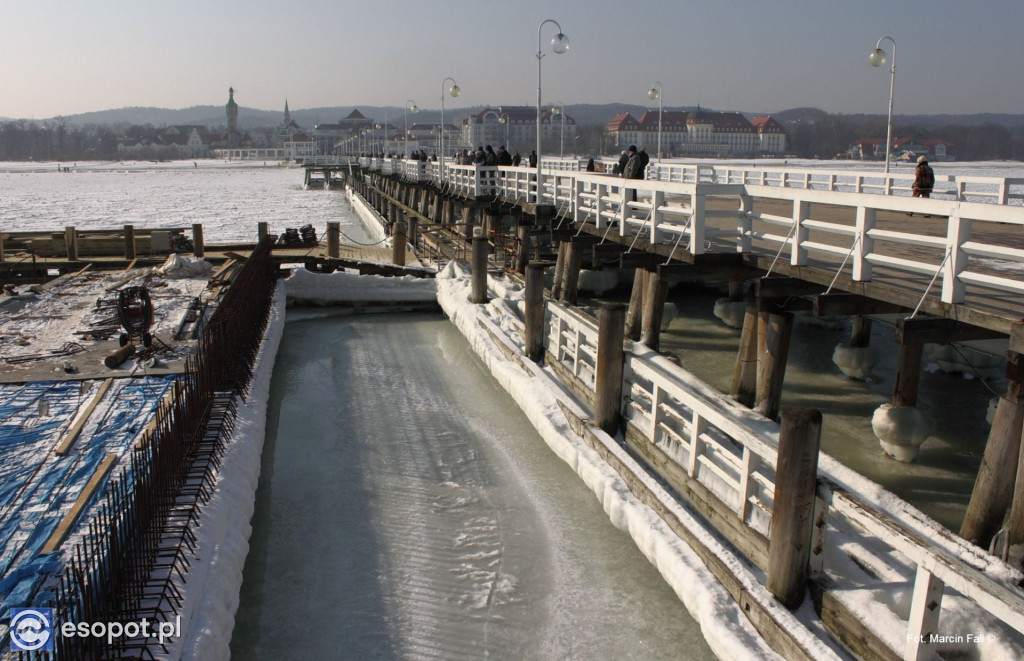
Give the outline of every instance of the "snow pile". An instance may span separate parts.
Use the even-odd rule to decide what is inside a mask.
[[[911,406],[895,407],[889,404],[883,404],[874,411],[871,422],[873,432],[880,441],[885,453],[900,461],[911,462],[916,458],[921,445],[928,438],[932,426],[930,421],[918,408]]]
[[[413,276],[393,277],[366,275],[362,276],[340,271],[329,274],[316,274],[303,268],[295,270],[286,281],[288,298],[289,303],[298,302],[310,304],[325,304],[363,302],[427,302],[436,300],[436,281],[431,278],[418,278]]]
[[[833,353],[832,360],[847,377],[857,380],[866,380],[877,360],[876,353],[872,347],[851,347],[843,343],[837,344]]]
[[[270,321],[255,365],[247,399],[238,403],[238,415],[232,437],[228,443],[211,500],[203,510],[197,534],[197,547],[187,579],[182,621],[182,637],[174,642],[177,646],[170,658],[201,661],[230,658],[229,646],[238,604],[261,464],[261,454],[266,431],[265,425],[270,383],[277,351],[283,331],[285,312],[284,285],[279,283],[273,302]]]
[[[1001,357],[984,354],[966,347],[950,344],[934,344],[930,343],[924,345],[923,356],[926,370],[933,372],[939,370],[948,373],[961,373],[968,378],[976,377],[980,378],[997,379],[1005,375],[1005,360]]]
[[[716,300],[714,305],[713,314],[727,326],[733,328],[738,329],[742,328],[746,310],[746,302],[742,300],[738,301],[732,301],[726,298]]]
[[[192,258],[180,255],[176,253],[172,253],[167,259],[164,264],[155,269],[155,273],[168,278],[177,279],[181,279],[197,277],[209,277],[213,272],[213,267],[211,263],[205,260],[198,258]]]

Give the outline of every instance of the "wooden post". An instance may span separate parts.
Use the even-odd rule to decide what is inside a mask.
[[[558,244],[556,262],[551,290],[551,299],[558,300],[561,294],[562,288],[562,281],[565,268],[565,264],[567,256],[567,251],[568,241],[560,241]]]
[[[643,304],[644,294],[648,273],[647,269],[635,268],[630,301],[625,323],[625,332],[626,336],[635,341],[639,341],[641,335]]]
[[[856,315],[853,319],[850,344],[850,347],[859,348],[870,346],[870,338],[872,323],[871,318],[861,315]]]
[[[756,401],[758,354],[758,335],[759,319],[757,298],[753,286],[747,290],[745,298],[746,307],[737,356],[730,388],[730,395],[734,400],[751,409]]]
[[[192,224],[193,248],[194,257],[201,258],[205,256],[205,249],[203,231],[203,226],[199,223]]]
[[[136,259],[136,250],[134,225],[124,225],[125,259],[130,261]]]
[[[756,402],[756,410],[770,420],[778,417],[794,315],[790,312],[768,314],[765,326],[764,351],[759,355]],[[759,327],[759,345],[761,332]]]
[[[261,242],[268,236],[269,232],[269,227],[267,221],[259,221],[258,224],[258,241]]]
[[[1009,521],[1009,545],[1018,545],[1024,543],[1024,430],[1022,430],[1022,436],[1020,443],[1014,493]]]
[[[562,297],[560,300],[569,304],[574,305],[578,302],[578,289],[579,277],[582,265],[583,253],[582,245],[578,245],[570,242],[567,251],[567,263],[562,277],[563,283]]]
[[[769,548],[769,557],[766,580],[766,587],[784,606],[792,610],[801,604],[805,595],[809,569],[816,483],[822,417],[819,411],[811,408],[791,407],[782,411],[775,484],[775,492]]]
[[[1024,365],[1024,355],[1010,351],[1007,372],[1010,379],[1006,395],[1000,398],[976,480],[960,532],[961,537],[987,549],[993,537],[1002,527],[1005,515],[1014,498],[1015,481],[1019,480],[1017,469],[1020,458],[1022,430],[1024,426],[1024,395],[1020,379],[1021,369]]]
[[[340,255],[340,222],[335,221],[331,221],[327,223],[326,241],[327,239],[327,256],[333,258],[338,258]]]
[[[656,352],[660,349],[660,333],[665,301],[667,296],[668,286],[667,282],[657,271],[649,271],[645,278],[644,304],[642,318],[641,342]]]
[[[418,243],[418,218],[412,214],[406,214],[406,219],[408,226],[409,243],[415,247]]]
[[[623,350],[625,307],[621,304],[602,304],[599,314],[599,333],[597,347],[596,379],[594,413],[595,424],[608,434],[614,436],[619,430],[623,371]]]
[[[487,269],[489,242],[481,227],[474,230],[474,235],[472,239],[472,251],[471,302],[475,304],[487,303]]]
[[[407,242],[407,229],[406,224],[402,221],[398,221],[393,225],[392,242],[393,249],[392,254],[392,263],[398,266],[405,266]]]
[[[525,348],[529,358],[537,363],[543,359],[544,345],[544,311],[543,284],[544,266],[540,264],[531,264],[526,268],[525,303],[525,309],[524,320],[525,324],[524,337]]]
[[[523,274],[529,262],[529,250],[531,237],[530,232],[531,225],[527,224],[519,224],[517,227],[518,247],[517,258],[517,270]]]
[[[74,226],[66,226],[65,235],[67,251],[67,257],[68,261],[78,261],[77,234]]]
[[[897,372],[894,385],[893,407],[908,406],[915,406],[919,384],[922,360],[923,344],[900,344],[898,351],[898,361]]]

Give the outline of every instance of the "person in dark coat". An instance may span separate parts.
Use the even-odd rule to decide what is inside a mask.
[[[915,179],[912,186],[912,193],[913,197],[929,198],[934,186],[934,173],[932,169],[929,165],[926,156],[922,155],[917,160],[917,166],[915,170]]]
[[[632,145],[626,150],[621,153],[617,166],[617,174],[622,177],[626,177],[626,166],[631,157],[635,155],[636,151],[636,147]]]
[[[504,145],[500,145],[496,153],[497,155],[497,164],[501,166],[508,166],[513,164],[513,159],[512,155],[507,152]]]
[[[592,157],[588,159],[588,161],[586,165],[586,171],[589,172],[595,172],[596,170],[594,159]]]
[[[644,179],[646,175],[646,169],[650,161],[650,157],[646,151],[645,147],[641,146],[638,156],[640,163],[640,167],[639,176],[636,178]]]
[[[512,165],[517,168],[521,162],[521,155],[517,150],[512,156]]]
[[[934,186],[934,172],[928,163],[926,155],[921,155],[917,160],[917,165],[915,171],[915,179],[912,185],[912,196],[916,197],[929,198]],[[907,216],[913,216],[913,213],[908,213]],[[925,215],[926,218],[930,218],[930,215]]]
[[[536,167],[537,163],[537,154],[535,150],[532,150],[529,159],[529,164],[531,168]]]
[[[486,145],[484,154],[485,158],[485,165],[491,166],[497,165],[497,156],[493,149],[491,145]]]

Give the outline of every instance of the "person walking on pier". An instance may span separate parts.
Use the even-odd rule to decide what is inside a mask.
[[[912,185],[912,196],[915,197],[929,198],[934,186],[934,172],[928,163],[926,155],[921,155],[917,160],[917,165],[915,171],[915,179]],[[910,212],[907,215],[912,217],[914,213]],[[926,218],[930,218],[930,215],[925,215]]]
[[[512,157],[512,165],[517,168],[521,162],[521,155],[517,150]]]
[[[500,145],[496,153],[497,157],[497,164],[501,166],[509,166],[513,164],[513,159],[512,155],[508,153],[504,145]]]
[[[529,165],[531,168],[535,168],[537,164],[537,155],[536,150],[532,150],[529,159]]]
[[[486,145],[484,154],[485,156],[485,165],[492,166],[498,164],[498,158],[491,145]]]
[[[917,166],[915,170],[915,179],[912,188],[912,193],[913,197],[929,198],[934,186],[934,173],[932,169],[929,165],[926,156],[922,155],[917,160]]]

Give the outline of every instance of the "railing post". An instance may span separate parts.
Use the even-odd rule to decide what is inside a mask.
[[[737,252],[744,254],[751,253],[752,242],[750,234],[752,227],[752,222],[750,214],[753,210],[753,196],[746,194],[739,195],[739,216],[737,220]]]
[[[482,227],[475,227],[473,231],[472,246],[472,259],[471,302],[475,304],[487,303],[487,268],[489,241]]]
[[[528,357],[535,362],[540,362],[543,357],[544,348],[543,343],[544,335],[543,331],[544,315],[543,280],[544,268],[543,264],[529,264],[526,269],[524,328],[524,343]]]
[[[793,222],[795,225],[792,235],[792,245],[790,259],[790,264],[794,266],[804,266],[807,262],[807,250],[803,245],[807,239],[808,231],[802,223],[809,218],[810,203],[802,200],[793,200]]]
[[[943,268],[943,276],[941,298],[943,303],[955,304],[964,302],[966,291],[966,286],[959,278],[960,273],[967,269],[969,256],[962,248],[963,244],[970,240],[972,221],[959,216],[959,207],[955,207],[949,218],[947,228],[947,247],[948,257]]]
[[[872,264],[865,258],[874,251],[874,240],[869,233],[875,228],[877,213],[875,209],[859,206],[856,211],[855,230],[855,237],[856,245],[853,250],[852,265],[852,280],[859,282],[870,281],[872,277]]]
[[[782,411],[779,440],[766,587],[784,606],[792,610],[798,607],[804,599],[809,569],[816,483],[822,417],[818,409],[793,407]]]
[[[908,626],[902,659],[915,660],[928,657],[922,655],[922,648],[927,648],[930,635],[938,633],[944,582],[922,566],[918,565],[915,579]]]
[[[706,206],[706,197],[695,188],[695,191],[691,198],[692,202],[692,212],[690,226],[691,234],[691,238],[689,246],[689,253],[692,255],[700,255],[705,253]]]
[[[594,416],[595,424],[608,434],[614,436],[618,430],[620,418],[623,366],[623,338],[625,311],[623,304],[603,304],[599,313],[599,331],[597,353]]]

